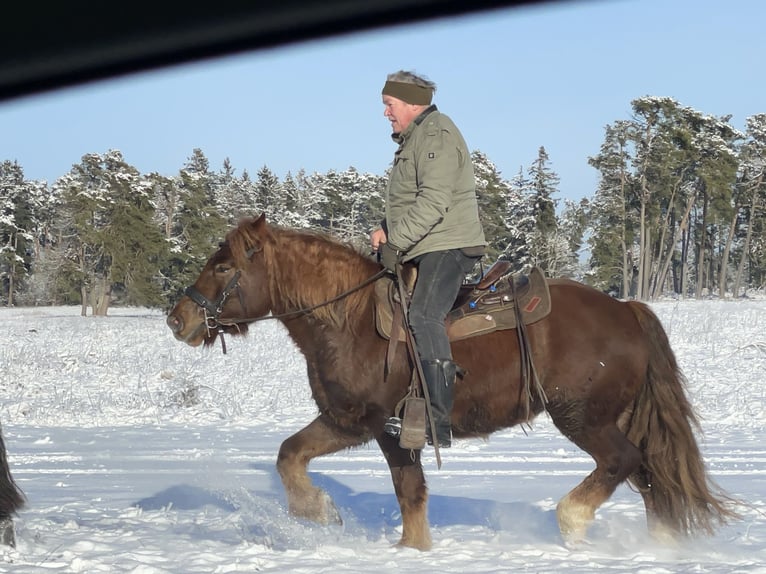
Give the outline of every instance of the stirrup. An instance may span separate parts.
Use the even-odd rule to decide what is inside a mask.
[[[384,432],[395,438],[400,436],[402,431],[402,419],[398,417],[393,416],[388,418],[384,426]]]

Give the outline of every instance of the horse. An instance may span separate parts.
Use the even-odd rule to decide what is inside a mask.
[[[627,480],[643,499],[649,532],[661,540],[713,533],[715,528],[738,516],[733,501],[709,478],[694,434],[701,427],[686,392],[686,380],[677,363],[664,328],[649,306],[639,301],[621,301],[579,282],[562,278],[546,278],[552,306],[548,316],[526,327],[535,373],[543,392],[528,397],[522,386],[522,353],[515,329],[506,329],[451,342],[455,361],[460,367],[451,419],[455,439],[485,438],[495,431],[528,423],[545,411],[562,434],[594,459],[595,469],[557,503],[556,517],[563,540],[569,544],[583,541],[597,510]],[[269,224],[263,215],[242,219],[227,234],[194,283],[167,314],[166,322],[175,338],[193,347],[210,345],[225,334],[246,335],[251,324],[264,319],[280,320],[306,360],[308,381],[319,412],[316,418],[281,444],[276,463],[290,515],[321,524],[342,523],[339,511],[327,493],[313,484],[306,470],[311,459],[376,441],[389,467],[402,519],[401,546],[427,551],[433,545],[427,515],[428,494],[420,450],[402,448],[397,439],[384,432],[384,425],[408,390],[416,363],[406,351],[389,356],[389,342],[376,330],[374,282],[388,279],[380,264],[360,250],[324,232],[295,229]]]
[[[25,496],[15,482],[11,474],[8,462],[5,444],[2,433],[2,429],[0,426],[0,545],[15,547],[15,536],[13,522],[13,516],[25,505]]]

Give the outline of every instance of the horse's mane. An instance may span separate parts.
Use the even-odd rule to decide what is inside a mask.
[[[273,303],[282,307],[274,310],[275,314],[322,304],[360,285],[380,270],[380,266],[370,258],[365,256],[350,243],[342,241],[323,231],[289,228],[264,224],[260,226],[254,225],[252,220],[243,220],[226,238],[235,260],[240,268],[246,269],[250,259],[249,253],[262,258],[268,270],[270,295]],[[372,291],[371,286],[366,286],[333,303],[319,307],[312,312],[313,317],[337,326],[354,322],[349,320],[358,317],[369,301]]]

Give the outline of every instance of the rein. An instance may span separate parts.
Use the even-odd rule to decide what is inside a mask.
[[[223,353],[226,354],[223,326],[235,326],[241,323],[251,323],[265,320],[280,319],[308,314],[317,309],[338,301],[371,284],[386,274],[388,270],[384,268],[362,282],[332,298],[317,304],[295,310],[273,315],[232,319],[221,319],[219,315],[223,312],[223,307],[230,294],[235,290],[238,292],[242,309],[244,310],[244,303],[239,284],[239,280],[241,276],[241,270],[238,269],[226,285],[216,300],[212,301],[204,296],[192,285],[185,290],[185,295],[187,296],[205,311],[205,322],[208,332],[216,330],[221,339]]]
[[[223,325],[234,325],[245,322],[248,323],[273,319],[282,319],[288,317],[308,314],[317,309],[338,301],[363,288],[377,280],[388,272],[384,269],[383,269],[354,287],[349,289],[330,299],[317,304],[292,311],[282,313],[275,315],[268,315],[259,317],[241,318],[234,320],[229,320],[219,321]]]

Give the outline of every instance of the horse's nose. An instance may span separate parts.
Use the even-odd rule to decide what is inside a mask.
[[[174,334],[179,333],[183,328],[183,322],[181,318],[172,314],[167,317],[166,322],[168,326]]]

